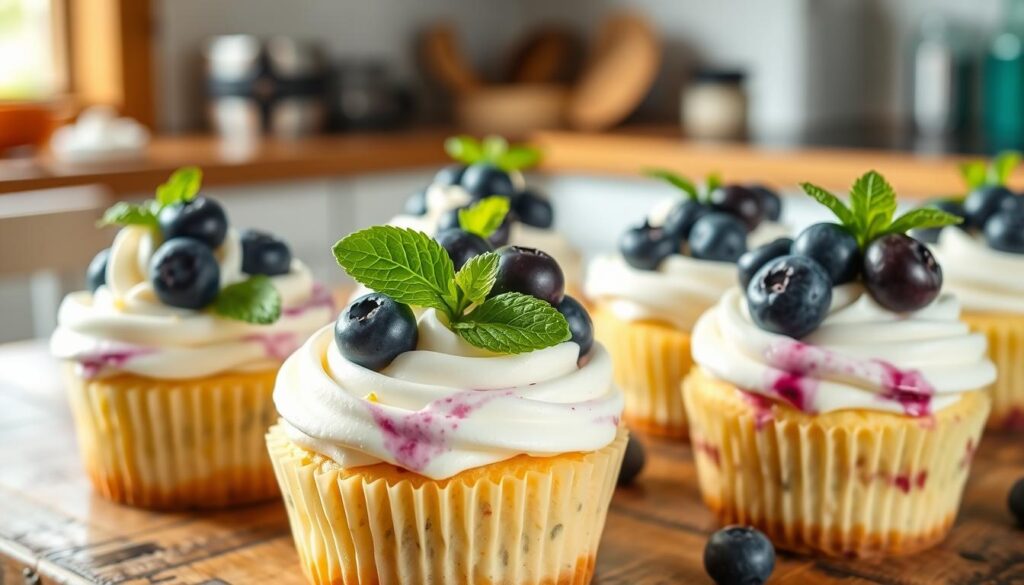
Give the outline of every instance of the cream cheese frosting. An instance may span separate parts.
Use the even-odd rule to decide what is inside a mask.
[[[818,329],[800,341],[760,329],[750,318],[744,297],[738,287],[731,288],[714,308],[701,317],[693,332],[693,360],[719,379],[732,383],[740,389],[790,405],[810,414],[852,409],[864,409],[923,417],[954,404],[964,392],[982,389],[995,380],[997,370],[987,356],[984,335],[972,333],[960,319],[961,306],[953,294],[943,293],[931,305],[911,314],[895,314],[878,305],[858,283],[834,287],[830,313]]]
[[[282,366],[273,398],[290,439],[349,468],[385,461],[434,479],[447,478],[469,469],[505,460],[521,454],[544,456],[601,449],[615,438],[624,400],[611,380],[611,361],[604,349],[597,344],[582,366],[578,366],[579,346],[571,341],[525,354],[497,355],[471,346],[447,328],[432,308],[420,315],[418,349],[399,355],[388,367],[376,373],[346,360],[335,345],[331,326],[319,330]]]
[[[299,260],[293,258],[290,273],[271,277],[271,282],[282,296],[282,317],[271,325],[258,325],[219,317],[209,312],[169,307],[158,300],[147,276],[149,261],[160,241],[152,229],[140,226],[127,226],[118,233],[112,246],[106,273],[106,283],[93,293],[82,291],[69,294],[62,303],[58,315],[58,326],[51,340],[51,351],[57,358],[77,362],[82,375],[88,378],[126,373],[161,379],[185,379],[238,371],[255,371],[277,367],[311,333],[333,318],[334,308],[330,292],[315,282],[308,268]],[[222,287],[244,280],[249,277],[242,272],[242,251],[238,232],[230,228],[224,242],[215,253],[220,269]]]
[[[1024,314],[1024,255],[1005,252],[989,248],[981,235],[974,235],[953,226],[942,230],[939,241],[932,249],[943,268],[944,285],[959,297],[965,310],[983,312],[1004,312]]]

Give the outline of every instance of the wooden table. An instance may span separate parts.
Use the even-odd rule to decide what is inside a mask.
[[[0,345],[0,585],[67,583],[244,585],[249,584],[304,584],[282,506],[276,503],[211,514],[155,514],[110,504],[93,495],[79,466],[69,414],[44,342]],[[989,436],[980,448],[959,521],[944,545],[923,554],[871,563],[780,555],[773,584],[862,584],[975,583],[997,585],[1024,582],[1024,532],[1014,526],[1004,500],[1012,481],[1024,474],[1024,453],[1021,437]],[[644,585],[709,582],[702,568],[702,549],[715,522],[699,501],[690,449],[686,445],[647,440],[649,463],[636,487],[619,490],[613,502],[598,561],[596,585]]]

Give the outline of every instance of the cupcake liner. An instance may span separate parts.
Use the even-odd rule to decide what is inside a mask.
[[[265,449],[263,435],[278,417],[271,398],[277,371],[222,375],[192,380],[158,380],[125,374],[106,379],[87,380],[78,375],[73,364],[64,364],[62,373],[67,387],[84,465],[96,490],[109,500],[140,507],[158,509],[217,508],[271,499],[279,493]]]
[[[593,573],[598,545],[628,439],[624,428],[610,445],[598,451],[539,458],[525,456],[467,471],[447,480],[432,480],[385,463],[346,470],[326,458],[295,445],[278,424],[267,435],[267,444],[283,494],[301,563],[310,582],[319,585],[432,583],[441,584],[499,583],[512,585],[589,583]]]
[[[955,518],[973,457],[989,410],[989,399],[983,391],[967,392],[959,402],[926,419],[869,411],[848,411],[811,415],[749,395],[695,367],[684,384],[699,484],[705,501],[724,523],[750,524],[764,531],[778,548],[846,557],[872,557],[910,553],[933,546],[945,537]]]
[[[998,373],[997,381],[988,388],[992,401],[992,412],[988,422],[988,428],[1024,431],[1024,316],[1008,314],[989,314],[966,312],[961,317],[974,330],[985,334],[988,340],[990,359],[995,363]]]
[[[598,305],[592,312],[596,337],[607,349],[612,357],[615,383],[622,389],[625,400],[624,419],[632,429],[658,436],[686,439],[688,435],[687,419],[683,401],[679,391],[680,385],[692,366],[690,334],[661,323],[646,321],[623,321],[605,307]]]

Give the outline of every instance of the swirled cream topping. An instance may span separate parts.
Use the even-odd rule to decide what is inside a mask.
[[[402,354],[379,373],[347,361],[336,347],[331,327],[324,327],[286,361],[279,374],[274,400],[290,438],[301,446],[330,458],[345,467],[356,467],[384,461],[435,479],[447,478],[469,469],[505,460],[520,454],[543,456],[601,449],[614,439],[623,407],[623,398],[611,381],[611,360],[603,348],[596,345],[583,366],[578,366],[579,346],[572,341],[520,355],[497,355],[472,347],[448,329],[431,309],[420,316],[418,349]]]
[[[987,246],[982,236],[970,234],[958,228],[952,227],[942,230],[938,244],[931,247],[943,268],[944,285],[959,297],[967,311],[1024,313],[1024,255],[1016,254],[995,250]]]
[[[153,230],[139,226],[127,226],[116,235],[108,261],[105,284],[92,293],[85,291],[72,293],[63,300],[58,315],[58,327],[51,340],[51,352],[60,359],[77,362],[84,377],[114,375],[122,372],[160,379],[187,379],[234,371],[255,371],[277,367],[314,331],[334,317],[334,306],[329,291],[315,283],[308,267],[294,259],[289,273],[270,278],[282,296],[282,317],[271,325],[257,325],[219,317],[209,312],[171,307],[159,302],[147,277],[149,261],[159,242]],[[239,234],[232,228],[215,255],[220,267],[221,287],[249,278],[242,271],[242,254]]]
[[[801,341],[765,331],[752,322],[743,294],[737,287],[731,288],[714,308],[700,318],[693,333],[693,360],[716,377],[731,383],[742,390],[790,405],[810,414],[861,408],[923,417],[954,404],[964,392],[982,389],[995,380],[996,369],[986,355],[985,336],[972,333],[960,319],[960,304],[952,294],[943,294],[929,306],[910,314],[895,314],[879,306],[857,283],[834,288],[830,313],[820,327]]]

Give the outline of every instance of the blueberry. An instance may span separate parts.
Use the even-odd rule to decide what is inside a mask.
[[[680,253],[680,240],[663,229],[651,227],[647,224],[629,229],[619,239],[619,249],[625,261],[634,268],[641,270],[652,271],[656,270],[662,261],[671,255]]]
[[[775,551],[771,542],[762,532],[750,527],[728,526],[712,534],[707,543],[704,552],[704,569],[717,585],[759,585],[765,583],[773,572],[775,564]]]
[[[379,293],[371,293],[355,299],[339,316],[335,324],[335,341],[342,355],[349,361],[365,368],[378,371],[390,364],[398,355],[415,349],[418,342],[418,329],[415,315],[409,306],[397,302],[389,296]]]
[[[165,240],[181,237],[188,237],[199,241],[214,249],[220,246],[226,236],[228,225],[226,215],[221,205],[214,200],[204,197],[198,197],[190,201],[171,205],[161,210],[158,216],[161,231]]]
[[[789,238],[780,238],[763,245],[742,255],[737,262],[740,285],[745,290],[750,281],[760,268],[773,259],[790,254],[793,240]]]
[[[802,338],[818,327],[828,315],[832,297],[832,284],[825,269],[814,260],[804,256],[787,255],[768,262],[754,276],[746,290],[749,311],[753,320],[761,329],[795,338]]]
[[[106,270],[110,254],[110,247],[96,254],[87,267],[86,276],[86,285],[91,292],[95,292],[98,288],[106,283]]]
[[[516,292],[536,297],[557,307],[563,299],[565,282],[564,275],[559,265],[550,255],[537,249],[515,246],[505,246],[497,250],[499,261],[496,281],[490,293],[491,297],[508,292]]]
[[[586,356],[592,348],[594,340],[593,325],[590,315],[580,302],[566,294],[556,308],[567,320],[571,334],[571,340],[580,346],[579,357]]]
[[[915,311],[929,305],[938,296],[943,280],[941,268],[926,245],[904,234],[890,234],[878,238],[871,242],[864,253],[863,278],[865,286],[875,301],[883,307],[898,313]]]
[[[404,204],[404,213],[413,216],[424,216],[427,212],[426,189],[421,189],[409,197]]]
[[[986,222],[983,232],[988,246],[995,250],[1018,254],[1024,254],[1024,212],[1015,212],[1002,211],[995,214]]]
[[[457,228],[447,228],[437,233],[434,238],[445,249],[452,260],[456,270],[461,269],[471,258],[493,250],[492,246],[485,240],[476,235]]]
[[[517,220],[514,212],[510,211],[495,232],[490,235],[486,240],[494,247],[498,247],[506,245],[509,241],[512,223]],[[461,229],[461,225],[459,219],[459,210],[465,208],[460,208],[451,210],[442,215],[438,221],[437,230],[441,231],[449,229]]]
[[[1004,198],[1001,203],[999,211],[1020,214],[1024,214],[1024,196],[1020,195],[1016,195]]]
[[[775,222],[780,221],[782,210],[782,202],[780,196],[774,191],[762,185],[757,184],[746,187],[760,196],[764,213],[764,219]]]
[[[459,185],[467,166],[459,163],[454,163],[444,167],[435,174],[431,183],[443,186]]]
[[[512,196],[515,192],[514,186],[508,173],[489,163],[477,163],[467,167],[460,180],[461,186],[476,200],[495,195]]]
[[[694,224],[697,220],[711,212],[711,208],[696,201],[688,198],[671,209],[665,219],[662,229],[682,241],[687,240]]]
[[[192,238],[178,237],[162,244],[152,256],[149,266],[149,276],[156,295],[164,304],[175,307],[190,309],[200,309],[211,303],[218,295],[220,284],[220,268],[210,248],[206,243]]]
[[[748,230],[754,230],[764,218],[765,212],[762,197],[759,193],[740,185],[724,185],[713,190],[709,196],[709,203],[713,209],[730,214],[742,220]]]
[[[747,250],[747,231],[745,226],[739,219],[732,215],[719,212],[713,212],[698,219],[691,230],[688,240],[691,256],[699,259],[726,262],[736,262]]]
[[[620,486],[632,485],[643,469],[646,463],[646,457],[643,445],[638,438],[631,433],[629,437],[624,456],[623,462],[618,475],[617,484]]]
[[[256,230],[249,229],[243,232],[240,238],[242,250],[242,269],[244,273],[252,275],[261,274],[269,276],[281,275],[290,272],[292,259],[291,252],[286,243],[270,234]]]
[[[859,274],[861,263],[861,253],[856,237],[844,227],[835,223],[818,223],[807,228],[796,237],[792,247],[792,253],[814,259],[825,268],[833,284],[838,285],[853,281]]]
[[[1024,477],[1014,483],[1008,495],[1008,506],[1015,517],[1019,525],[1024,526]]]
[[[963,203],[949,199],[938,199],[929,202],[926,206],[944,211],[965,219],[966,219]],[[911,235],[918,240],[929,243],[934,243],[938,242],[939,236],[944,228],[941,227],[937,228],[929,228],[912,230]],[[965,224],[960,224],[961,228]]]
[[[520,221],[525,224],[530,226],[544,229],[548,229],[552,227],[554,217],[552,205],[547,199],[536,194],[531,191],[525,191],[512,198],[513,210]]]
[[[982,229],[989,218],[1000,209],[1003,199],[1014,196],[1010,190],[1003,186],[981,186],[969,194],[964,201],[963,206],[964,213],[970,226],[977,229]]]

